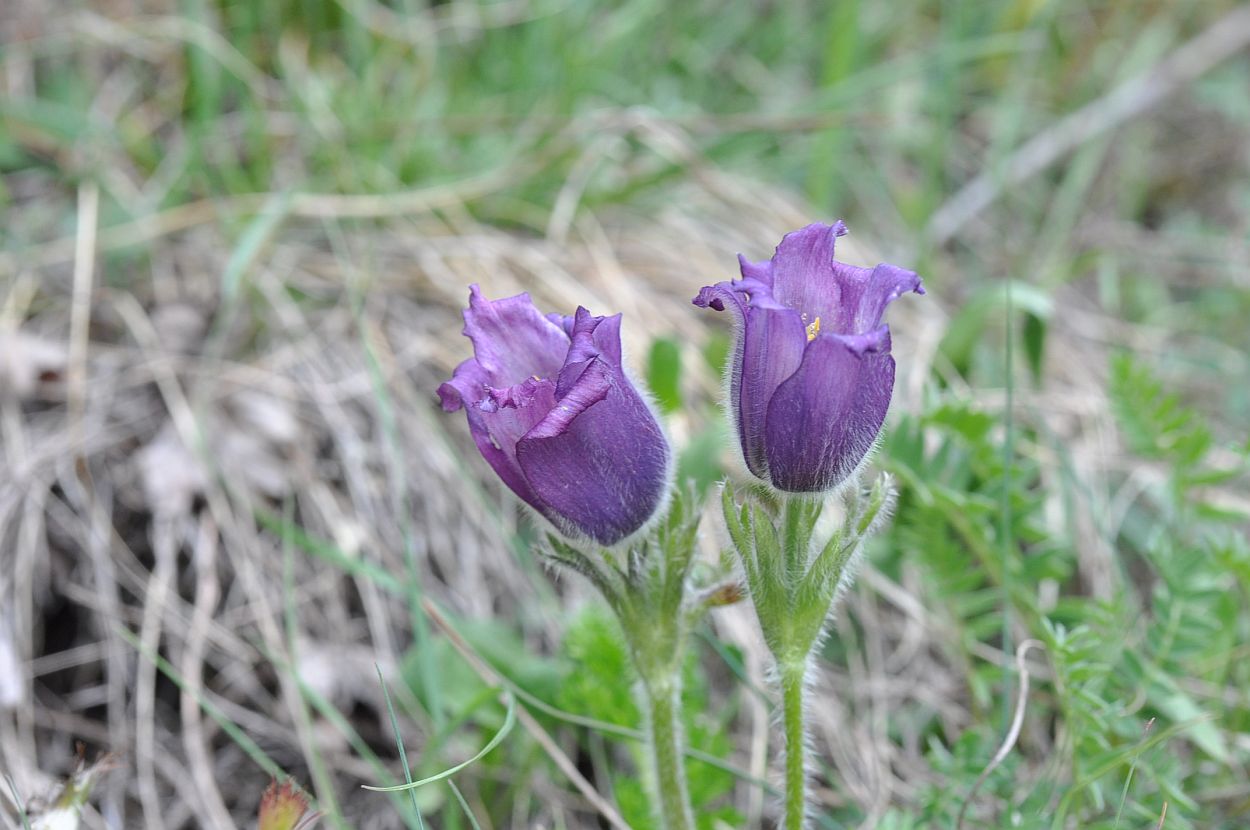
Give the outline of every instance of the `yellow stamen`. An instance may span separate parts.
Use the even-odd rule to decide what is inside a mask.
[[[817,316],[812,323],[806,327],[807,337],[807,341],[810,342],[814,340],[819,333],[821,321],[819,316]]]

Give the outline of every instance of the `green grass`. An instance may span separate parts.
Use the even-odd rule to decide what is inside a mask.
[[[1005,734],[1015,687],[1013,645],[1028,636],[1044,643],[1019,743],[982,786],[965,826],[1152,828],[1166,809],[1166,828],[1239,828],[1250,822],[1250,699],[1250,565],[1245,494],[1250,487],[1247,244],[1250,240],[1249,60],[1244,53],[1218,65],[1149,114],[1085,143],[1024,183],[1005,187],[988,209],[943,245],[931,241],[931,217],[978,173],[1000,170],[1025,140],[1161,61],[1236,5],[1232,2],[1006,2],[800,3],[534,0],[524,5],[355,0],[185,0],[172,15],[113,20],[64,11],[81,25],[48,24],[32,38],[5,42],[0,58],[29,70],[0,101],[0,278],[69,261],[77,184],[99,181],[105,281],[124,289],[177,224],[216,223],[235,246],[221,279],[220,337],[247,294],[248,275],[273,239],[290,230],[323,232],[336,258],[350,258],[341,236],[378,218],[403,222],[406,193],[450,186],[453,194],[432,211],[454,225],[461,216],[528,236],[547,234],[561,194],[576,194],[579,210],[648,217],[709,168],[806,197],[815,220],[841,217],[886,257],[922,271],[934,302],[948,315],[922,410],[899,413],[878,457],[902,487],[895,520],[874,545],[872,560],[885,580],[910,587],[942,635],[938,661],[958,679],[960,721],[908,697],[883,733],[925,766],[876,818],[879,828],[950,827]],[[258,513],[258,527],[407,603],[414,640],[391,724],[400,713],[432,735],[427,756],[403,761],[403,780],[428,779],[505,727],[477,678],[428,626],[409,516],[411,488],[395,426],[405,403],[390,398],[357,286],[351,296],[388,457],[394,514],[403,518],[405,572],[391,574],[299,528],[297,518]],[[526,707],[594,769],[637,828],[649,820],[638,781],[602,771],[634,755],[638,715],[628,694],[602,690],[619,669],[603,619],[562,616],[566,639],[539,655],[502,620],[468,635]],[[761,784],[730,762],[730,733],[751,695],[731,652],[701,644],[692,663],[687,728],[721,766],[691,761],[692,786],[706,819],[742,820],[743,793]],[[398,804],[411,824],[506,826],[537,780],[561,781],[549,758],[519,732],[456,776],[450,800],[439,786]],[[679,341],[657,340],[646,365],[665,412],[691,406],[706,423],[714,403],[681,383],[682,372],[711,379],[712,366],[683,364]],[[304,720],[319,712],[376,771],[388,762],[330,702],[301,687]],[[869,624],[853,614],[825,649],[830,666],[859,665]],[[832,774],[835,798],[823,826],[855,826],[869,816]],[[1068,443],[1087,402],[1107,400],[1113,419],[1096,423],[1104,442]],[[681,463],[706,485],[723,472],[706,440],[695,438]],[[206,697],[203,709],[270,774],[275,762]],[[723,360],[724,341],[708,342],[709,364]],[[160,654],[147,654],[175,684],[180,679]]]

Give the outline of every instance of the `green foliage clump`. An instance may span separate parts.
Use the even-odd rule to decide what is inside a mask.
[[[1018,827],[1153,827],[1164,810],[1171,828],[1231,828],[1243,826],[1242,806],[1225,795],[1240,777],[1247,750],[1234,736],[1245,732],[1250,705],[1225,690],[1250,687],[1244,652],[1250,608],[1250,578],[1244,514],[1210,504],[1208,487],[1244,478],[1250,456],[1238,446],[1224,452],[1224,467],[1213,463],[1216,440],[1201,415],[1184,405],[1142,363],[1122,354],[1112,360],[1109,393],[1125,442],[1140,459],[1157,465],[1152,479],[1101,541],[1115,554],[1112,594],[1101,599],[1082,590],[1077,539],[1043,531],[1048,489],[1034,456],[1048,436],[1024,424],[1009,458],[998,420],[966,403],[943,399],[921,417],[904,418],[885,443],[885,462],[905,484],[883,566],[892,572],[911,562],[924,570],[928,604],[958,633],[964,646],[949,656],[963,662],[972,699],[985,707],[979,726],[952,736],[933,723],[928,739],[928,760],[945,781],[922,797],[918,816],[925,826],[950,826],[1000,743],[1007,724],[988,708],[992,701],[1013,697],[1015,680],[999,665],[965,658],[990,647],[1008,653],[1023,635],[1041,641],[1050,676],[1034,676],[1021,736],[1004,762],[987,777],[969,816],[998,814]],[[916,817],[897,811],[890,820],[903,828]]]

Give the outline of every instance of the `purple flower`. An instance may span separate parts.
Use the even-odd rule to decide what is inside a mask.
[[[621,315],[597,318],[580,306],[574,317],[540,314],[527,293],[491,302],[473,284],[463,332],[473,342],[474,356],[460,364],[438,391],[444,411],[466,410],[471,433],[483,456],[512,491],[569,536],[584,536],[604,545],[614,544],[640,529],[655,514],[667,490],[670,448],[651,410],[622,369],[620,334]]]
[[[751,473],[786,492],[819,492],[836,486],[857,468],[877,437],[889,406],[895,371],[888,326],[880,323],[886,306],[907,291],[925,292],[916,273],[883,263],[870,270],[834,261],[835,239],[848,231],[841,221],[831,225],[813,224],[785,236],[769,262],[752,263],[739,255],[742,279],[704,287],[693,301],[698,306],[734,312],[736,332],[728,395],[745,462]]]

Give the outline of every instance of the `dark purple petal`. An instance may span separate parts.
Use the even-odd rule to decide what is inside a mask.
[[[591,329],[595,346],[604,360],[618,372],[623,370],[622,362],[621,329],[622,317],[620,313],[611,316],[592,318],[589,312],[579,308],[579,312],[585,312],[585,316],[598,322]]]
[[[594,317],[585,307],[578,307],[570,331],[571,342],[564,365],[560,371],[556,394],[562,398],[592,360],[599,359],[605,362],[616,371],[621,371],[620,327],[621,315],[610,317]]]
[[[767,477],[766,422],[770,401],[779,385],[799,369],[807,344],[806,331],[798,313],[790,309],[749,306],[740,334],[736,337],[730,372],[730,403],[738,429],[744,460],[752,473],[762,478]]]
[[[776,488],[789,492],[819,492],[836,486],[857,468],[877,437],[886,416],[894,383],[895,364],[891,355],[888,329],[883,326],[871,333],[854,336],[822,334],[809,343],[799,369],[778,387],[768,408],[766,437],[769,477]]]
[[[528,377],[552,378],[563,364],[569,345],[569,338],[561,327],[550,321],[534,307],[527,293],[494,301],[485,299],[476,284],[470,287],[470,303],[464,313],[465,325],[463,333],[473,341],[475,360],[488,376],[490,385],[499,388],[514,386]]]
[[[566,532],[580,533],[602,544],[613,544],[638,530],[656,511],[666,491],[670,452],[654,415],[623,372],[619,360],[619,317],[595,318],[580,308],[574,325],[574,344],[560,376],[560,388],[567,387],[546,420],[534,427],[517,445],[517,458],[526,481]]]
[[[548,319],[560,327],[572,341],[579,329],[593,333],[593,344],[610,364],[619,367],[622,361],[620,338],[621,313],[610,317],[595,317],[586,309],[580,306],[574,316],[566,316],[553,313],[546,315]]]
[[[518,443],[522,438],[532,440],[558,437],[568,432],[573,421],[588,409],[606,398],[612,386],[612,371],[601,359],[595,358],[581,365],[581,370],[576,379],[570,381],[568,388],[541,421],[517,439]],[[562,370],[562,379],[567,373]]]
[[[753,265],[740,257],[744,278],[733,282],[723,282],[703,288],[693,302],[698,306],[732,311],[735,324],[734,348],[728,369],[729,403],[746,465],[753,474],[766,479],[765,422],[769,401],[777,386],[798,369],[807,341],[805,326],[799,313],[774,303],[763,270],[765,265]]]
[[[735,312],[735,323],[741,324],[748,306],[779,308],[783,307],[776,303],[772,296],[772,290],[768,282],[751,276],[746,276],[750,263],[740,258],[743,264],[743,278],[735,281],[726,281],[703,287],[691,303],[697,306],[722,311],[728,309]]]

